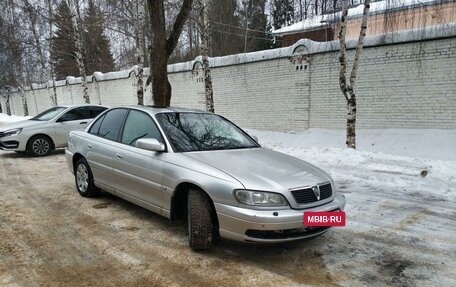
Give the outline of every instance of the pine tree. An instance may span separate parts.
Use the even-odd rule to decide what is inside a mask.
[[[114,70],[114,62],[113,57],[110,51],[110,46],[108,38],[103,33],[103,27],[104,21],[100,9],[94,5],[93,0],[89,0],[86,15],[83,21],[85,28],[83,35],[83,40],[85,51],[85,69],[87,75],[91,75],[96,71],[109,72]]]
[[[274,0],[273,5],[273,25],[275,29],[279,29],[283,27],[287,26],[293,23],[294,15],[294,8],[293,1],[291,0]]]
[[[72,27],[70,10],[65,0],[62,0],[58,6],[56,14],[54,16],[54,22],[57,28],[52,40],[52,44],[51,55],[54,66],[55,75],[58,80],[64,79],[68,76],[78,76],[79,74],[78,66],[76,61],[75,54],[76,47],[74,41],[74,32]]]
[[[221,56],[243,52],[244,48],[244,30],[239,18],[238,13],[237,0],[212,0],[209,2],[208,19],[210,28],[210,49],[209,53],[213,56]]]
[[[268,38],[267,31],[267,16],[265,12],[266,6],[266,0],[249,0],[247,6],[247,14],[245,11],[242,13],[248,17],[244,20],[248,23],[247,36],[247,52],[254,51],[262,50],[271,48],[271,42]]]

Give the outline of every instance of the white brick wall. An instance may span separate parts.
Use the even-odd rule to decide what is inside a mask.
[[[302,131],[307,128],[345,128],[345,101],[339,89],[338,78],[338,52],[335,48],[337,43],[313,46],[311,40],[300,43],[310,47],[305,57],[308,62],[303,62],[303,68],[290,60],[293,47],[280,49],[275,52],[263,52],[247,54],[242,57],[231,56],[232,62],[219,58],[212,59],[212,63],[216,63],[212,70],[215,111],[229,118],[240,126],[266,130]],[[380,40],[376,45],[367,45],[363,51],[355,90],[358,100],[358,128],[456,128],[456,36],[431,40],[395,43],[391,41],[384,46]],[[170,67],[169,79],[172,85],[172,105],[177,106],[204,109],[204,85],[200,74],[191,72],[192,62]],[[137,104],[134,74],[126,78],[125,73],[118,79],[94,81],[89,83],[92,103],[100,103],[111,106]],[[31,116],[51,106],[49,88],[25,89]],[[80,84],[57,86],[58,104],[83,103]],[[22,115],[23,111],[19,93],[13,93],[11,101],[13,114]],[[145,104],[152,104],[150,86],[145,92]],[[353,57],[353,50],[349,50],[349,60]],[[5,112],[5,99],[1,100]]]

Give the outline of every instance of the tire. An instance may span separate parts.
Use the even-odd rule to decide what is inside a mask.
[[[191,189],[188,194],[188,241],[191,249],[197,251],[210,249],[213,245],[214,241],[214,229],[216,228],[212,204],[208,196],[204,193],[198,190]]]
[[[52,142],[48,137],[40,135],[36,135],[38,136],[33,136],[28,142],[27,147],[27,151],[29,155],[36,157],[40,157],[49,155],[52,152],[53,148]]]
[[[99,195],[100,191],[94,184],[93,176],[90,168],[87,162],[83,157],[77,161],[74,172],[76,188],[79,194],[84,197],[93,197]]]

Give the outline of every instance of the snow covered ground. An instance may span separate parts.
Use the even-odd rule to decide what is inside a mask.
[[[328,236],[339,236],[333,240],[346,241],[343,245],[329,245],[324,252],[326,265],[336,273],[348,268],[350,275],[343,285],[373,284],[377,286],[412,286],[416,285],[441,286],[456,286],[456,262],[453,257],[456,252],[456,130],[358,130],[358,150],[344,148],[344,130],[332,130],[312,129],[304,133],[296,134],[247,130],[250,134],[258,136],[260,143],[265,147],[280,151],[317,165],[331,174],[339,190],[346,195],[347,226]],[[378,275],[372,275],[372,267],[378,268]]]
[[[224,243],[214,254],[223,258],[223,264],[231,264],[235,270],[254,269],[260,275],[270,274],[271,270],[285,270],[281,276],[279,272],[274,273],[274,278],[289,283],[283,285],[294,285],[289,276],[291,271],[300,268],[305,282],[311,286],[313,277],[317,285],[325,285],[322,280],[330,280],[327,285],[350,286],[456,286],[456,219],[456,130],[412,130],[390,129],[357,131],[358,150],[345,149],[345,130],[311,129],[302,133],[286,133],[262,131],[247,129],[250,134],[257,135],[262,146],[289,154],[314,164],[331,174],[340,192],[344,193],[347,199],[347,227],[334,229],[320,238],[297,245],[290,253],[272,248],[258,249]],[[57,161],[47,158],[38,160],[48,162],[49,168],[65,162],[58,154]],[[0,123],[23,119],[8,117],[0,114]],[[320,260],[315,270],[311,268],[312,258]],[[211,254],[207,254],[197,260],[211,260]],[[242,276],[243,272],[236,271],[237,276]],[[220,270],[208,273],[203,274],[217,274]],[[263,262],[273,262],[265,267]],[[29,158],[14,159],[24,161]],[[185,240],[181,244],[186,247]],[[148,243],[142,241],[141,246]]]

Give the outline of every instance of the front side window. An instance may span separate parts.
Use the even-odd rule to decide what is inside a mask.
[[[41,113],[30,119],[30,120],[41,121],[47,121],[52,119],[66,109],[65,107],[54,107],[52,108],[47,110]]]
[[[159,113],[156,117],[165,134],[176,152],[205,151],[212,150],[240,149],[245,148],[256,148],[260,146],[243,131],[227,120],[215,114],[197,113]]]
[[[127,109],[115,109],[106,113],[98,131],[98,136],[108,139],[112,140],[117,141],[118,139],[122,124],[127,113]]]
[[[154,138],[158,140],[163,143],[162,137],[156,125],[150,116],[143,112],[131,110],[128,115],[123,130],[122,138],[121,142],[125,144],[132,145],[134,146],[137,140],[143,138]]]

